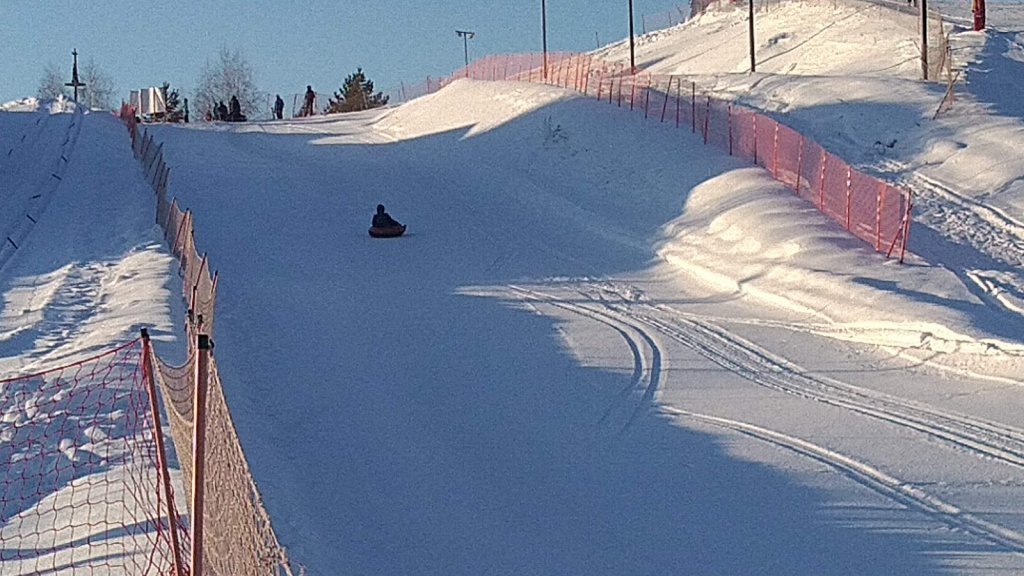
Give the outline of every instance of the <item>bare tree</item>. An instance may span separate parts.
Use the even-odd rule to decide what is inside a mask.
[[[46,65],[44,69],[44,73],[39,85],[37,92],[37,97],[41,100],[65,98],[63,99],[70,99],[70,95],[66,86],[64,86],[65,82],[59,68],[51,62]]]
[[[79,80],[85,84],[80,90],[80,104],[91,109],[111,109],[113,105],[114,87],[112,79],[100,70],[93,60],[90,60],[79,69]],[[41,99],[55,99],[62,98],[70,100],[72,96],[72,89],[65,84],[71,80],[71,71],[65,73],[52,63],[48,63],[44,69],[44,73],[37,91],[37,97]]]
[[[222,48],[215,62],[206,61],[198,80],[194,101],[199,114],[205,116],[212,113],[218,102],[228,102],[232,96],[236,96],[239,101],[242,113],[252,118],[266,112],[263,106],[267,98],[256,86],[252,68],[238,50],[233,51]]]
[[[90,109],[113,109],[113,100],[115,91],[112,79],[99,68],[91,58],[80,70],[80,81],[85,84],[82,95],[79,102]]]

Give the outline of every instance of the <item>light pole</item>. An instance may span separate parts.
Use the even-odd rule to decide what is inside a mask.
[[[629,0],[629,25],[630,47],[630,54],[631,74],[636,74],[634,39],[634,28],[633,5],[633,0]]]
[[[468,65],[468,39],[474,38],[474,32],[470,31],[455,30],[457,36],[462,37],[464,41],[464,56],[466,72],[467,78],[469,74]]]
[[[543,78],[546,82],[548,76],[547,43],[546,38],[546,0],[542,0],[542,40],[543,62]]]

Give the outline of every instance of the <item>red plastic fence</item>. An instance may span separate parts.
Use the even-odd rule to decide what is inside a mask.
[[[0,381],[0,494],[0,570],[4,575],[55,574],[107,574],[164,575],[174,573],[172,530],[185,546],[187,533],[169,511],[167,495],[174,497],[161,476],[150,394],[144,376],[140,338],[96,357],[50,371]]]
[[[632,74],[624,65],[602,61],[587,54],[551,53],[489,56],[472,63],[449,76],[417,88],[424,92],[437,90],[457,79],[526,81],[554,85],[577,91],[607,103],[643,114],[645,119],[673,123],[678,128],[688,128],[704,142],[762,167],[849,232],[890,256],[895,252],[902,262],[908,239],[912,200],[909,192],[859,171],[815,142],[774,119],[729,101],[714,97],[684,77],[672,75]]]

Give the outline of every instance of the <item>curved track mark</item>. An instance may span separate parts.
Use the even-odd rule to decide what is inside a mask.
[[[620,399],[633,391],[643,387],[643,395],[619,432],[625,432],[647,408],[651,406],[660,382],[662,355],[660,348],[652,337],[644,330],[642,325],[623,320],[600,310],[596,310],[535,291],[516,286],[508,287],[521,296],[594,320],[614,330],[623,338],[631,352],[634,365],[629,384],[619,392]],[[651,352],[651,365],[649,370],[645,370],[645,359],[639,344],[622,326],[636,332],[647,345]],[[612,404],[606,409],[598,423],[604,423],[614,410],[617,402]],[[645,371],[648,372],[646,386],[642,385]]]
[[[670,408],[664,408],[667,413],[697,420],[716,426],[729,429],[759,440],[781,447],[829,466],[851,479],[879,494],[922,512],[931,518],[957,530],[963,531],[1019,554],[1024,554],[1024,534],[1017,532],[982,519],[866,464],[839,453],[806,441],[744,422]]]

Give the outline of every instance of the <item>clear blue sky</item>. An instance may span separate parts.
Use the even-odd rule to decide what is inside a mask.
[[[291,94],[302,92],[308,83],[324,94],[336,91],[347,75],[361,67],[379,91],[448,74],[463,64],[463,42],[454,32],[457,28],[477,32],[469,42],[470,60],[489,54],[541,51],[541,0],[370,0],[279,2],[260,0],[176,0],[157,2],[130,2],[119,0],[0,0],[0,103],[35,94],[47,62],[70,72],[72,48],[78,49],[82,62],[91,58],[110,77],[124,99],[130,89],[169,82],[190,96],[204,63],[215,59],[221,47],[239,50],[253,68],[260,90],[271,93]],[[597,36],[602,44],[628,37],[629,0],[547,0],[548,50],[575,51],[594,49]],[[678,6],[689,12],[688,4],[671,0],[634,0],[635,30],[640,34],[643,15],[661,16]]]

